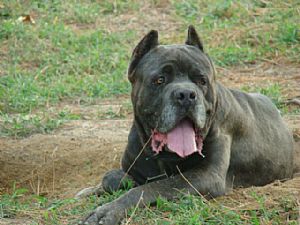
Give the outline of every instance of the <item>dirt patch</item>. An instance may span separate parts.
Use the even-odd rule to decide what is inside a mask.
[[[45,135],[37,134],[27,138],[19,140],[7,139],[1,139],[0,154],[1,161],[0,168],[0,187],[12,188],[13,182],[17,182],[18,185],[27,187],[37,194],[41,194],[71,196],[80,189],[89,186],[97,184],[106,171],[111,169],[120,167],[120,159],[126,145],[127,137],[130,127],[131,119],[126,119],[122,120],[82,121],[74,121],[67,124],[59,131],[52,135]],[[300,172],[300,142],[296,142],[296,146],[295,165]]]
[[[1,139],[0,156],[0,186],[10,188],[15,180],[18,185],[27,187],[37,194],[62,194],[66,196],[72,195],[77,190],[83,187],[93,185],[99,182],[104,172],[120,166],[120,158],[125,147],[130,124],[131,120],[105,120],[101,121],[74,121],[69,123],[53,135],[45,135],[37,134],[27,138],[19,140],[7,139]]]
[[[29,220],[25,218],[19,219],[11,219],[1,218],[0,223],[0,225],[30,225],[34,224],[34,221]]]

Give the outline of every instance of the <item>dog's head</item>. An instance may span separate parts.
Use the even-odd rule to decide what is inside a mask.
[[[184,158],[196,152],[201,153],[204,138],[207,134],[216,103],[215,84],[215,73],[211,60],[204,52],[203,45],[194,27],[190,26],[188,30],[188,35],[185,44],[175,45],[159,45],[158,40],[158,31],[150,31],[139,43],[134,50],[132,56],[128,71],[128,77],[132,85],[132,100],[136,122],[144,143],[151,137],[152,139],[151,143],[152,153],[169,152],[176,153],[178,158]]]

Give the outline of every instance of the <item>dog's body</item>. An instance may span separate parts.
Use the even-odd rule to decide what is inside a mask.
[[[225,159],[229,160],[229,165],[220,165],[226,172],[226,187],[238,186],[245,187],[254,185],[258,186],[267,184],[277,179],[282,179],[291,177],[292,171],[292,138],[287,128],[283,123],[279,113],[271,101],[266,97],[260,94],[249,94],[225,88],[218,83],[216,86],[219,99],[217,108],[221,109],[217,111],[214,121],[210,126],[210,130],[203,143],[203,152],[204,157],[199,154],[194,154],[178,162],[177,160],[168,160],[167,154],[162,161],[159,154],[152,159],[146,153],[137,158],[137,156],[143,147],[138,134],[137,125],[134,124],[130,133],[128,145],[122,160],[122,169],[133,177],[134,181],[140,185],[156,179],[166,178],[175,175],[179,173],[177,165],[182,173],[194,167],[198,167],[203,169],[208,166],[218,164],[213,160],[220,161]],[[214,159],[211,155],[211,152],[215,153],[215,146],[220,141],[224,146],[221,151]],[[198,181],[202,183],[208,182],[212,184],[215,179],[201,179]],[[207,193],[214,193],[213,189],[210,189]],[[218,195],[223,194],[223,192],[215,194]]]
[[[106,191],[113,191],[120,187],[121,180],[125,175],[137,185],[118,199],[98,208],[84,221],[88,224],[116,224],[124,216],[125,210],[137,204],[141,196],[144,203],[154,203],[159,195],[170,200],[177,196],[172,189],[184,190],[193,194],[199,192],[204,195],[214,197],[225,194],[226,190],[236,186],[264,185],[276,179],[292,178],[293,164],[293,142],[291,134],[283,122],[277,109],[267,97],[259,94],[249,94],[225,88],[215,80],[215,74],[211,60],[203,51],[203,46],[194,28],[190,26],[187,40],[185,45],[170,45],[166,46],[158,45],[157,32],[153,31],[148,34],[144,38],[134,50],[128,73],[132,86],[132,101],[134,109],[134,122],[129,137],[127,147],[122,160],[122,169],[107,173],[103,180],[103,186]]]

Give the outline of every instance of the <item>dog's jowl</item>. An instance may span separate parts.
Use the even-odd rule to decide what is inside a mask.
[[[208,198],[219,196],[224,194],[233,187],[246,187],[252,185],[264,185],[278,179],[292,178],[293,142],[292,136],[274,105],[266,96],[259,94],[249,94],[227,88],[217,82],[214,67],[211,60],[204,50],[203,45],[194,28],[190,26],[185,44],[167,45],[159,45],[157,31],[152,31],[147,34],[134,49],[128,71],[128,77],[132,87],[131,97],[134,111],[134,121],[128,139],[128,143],[122,159],[122,169],[108,172],[103,179],[103,189],[110,192],[124,187],[124,180],[132,179],[134,187],[118,199],[99,207],[82,222],[88,224],[104,224],[108,225],[117,224],[125,215],[125,211],[141,202],[140,197],[144,204],[155,203],[158,196],[168,199],[172,199],[178,196],[177,190],[193,194],[200,193]]]

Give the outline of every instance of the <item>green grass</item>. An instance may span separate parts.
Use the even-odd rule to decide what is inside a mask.
[[[61,224],[67,222],[66,224],[74,224],[87,215],[90,211],[94,209],[99,205],[109,202],[118,197],[125,192],[117,192],[112,195],[106,194],[100,197],[92,196],[89,198],[82,200],[75,199],[71,198],[62,199],[56,198],[48,199],[47,197],[35,195],[28,195],[28,189],[19,189],[14,186],[11,194],[4,194],[0,196],[0,218],[15,218],[28,219],[31,223],[29,224]]]
[[[190,1],[173,1],[174,8],[177,16],[187,25],[191,23],[196,25],[207,46],[208,51],[216,63],[221,66],[229,66],[241,64],[254,63],[263,59],[272,59],[277,58],[276,53],[285,58],[291,62],[299,62],[300,50],[299,44],[300,38],[300,28],[297,9],[300,5],[298,1],[288,1],[286,5],[279,1],[270,1],[261,7],[262,1],[245,1],[217,0],[210,2],[192,0]],[[202,24],[198,24],[200,20]]]
[[[32,108],[41,107],[47,102],[54,104],[64,99],[80,97],[88,100],[98,97],[104,97],[129,92],[129,85],[125,77],[130,48],[127,42],[132,39],[134,32],[129,31],[110,34],[101,27],[83,34],[79,34],[72,30],[68,23],[92,23],[97,18],[93,11],[98,9],[87,3],[80,5],[77,1],[74,5],[58,2],[52,6],[43,4],[32,5],[29,11],[37,11],[37,13],[47,13],[46,18],[38,17],[35,25],[20,23],[15,23],[18,13],[1,22],[0,31],[0,41],[8,48],[4,51],[5,57],[1,59],[0,69],[1,73],[0,90],[1,110],[5,112],[30,112]],[[57,18],[61,11],[67,8],[74,11],[67,13],[65,18]],[[6,7],[14,9],[20,5],[9,0]],[[49,7],[53,10],[53,15],[48,13]],[[94,16],[88,19],[86,14]]]
[[[96,31],[89,35],[85,35],[77,36],[61,24],[53,26],[50,32],[46,26],[46,31],[42,30],[39,32],[46,32],[51,38],[47,40],[49,46],[45,46],[43,42],[39,43],[42,33],[38,34],[32,33],[32,29],[20,31],[25,36],[17,46],[12,43],[7,43],[10,47],[10,52],[11,57],[4,70],[7,73],[1,79],[1,96],[4,102],[1,109],[6,112],[28,112],[33,108],[43,106],[46,102],[55,103],[68,98],[82,97],[87,99],[97,97],[102,97],[125,93],[129,92],[129,85],[125,78],[124,73],[126,70],[128,58],[126,52],[128,50],[119,43],[121,39],[126,40],[131,36],[131,32],[112,35],[105,34],[105,31]],[[16,52],[18,47],[30,50],[30,52]],[[32,52],[31,47],[37,42],[36,52]],[[28,64],[31,68],[22,68],[22,64]]]
[[[16,138],[21,137],[25,137],[35,133],[49,133],[67,121],[73,120],[77,120],[81,119],[82,115],[72,113],[65,109],[58,112],[52,112],[48,111],[40,112],[37,114],[27,114],[25,113],[10,115],[6,113],[0,113],[0,136],[6,137],[12,136]]]
[[[289,224],[296,224],[299,217],[296,199],[288,196],[283,196],[276,199],[275,207],[267,204],[266,202],[270,196],[259,194],[254,191],[247,190],[246,194],[250,196],[248,199],[250,205],[256,205],[251,209],[247,209],[247,207],[237,208],[236,209],[229,206],[221,200],[216,200],[206,201],[201,198],[189,195],[179,195],[178,201],[167,201],[161,198],[157,198],[157,205],[138,209],[134,213],[134,208],[129,212],[128,219],[130,216],[132,224],[186,224],[190,225],[197,224],[267,224],[282,224],[289,217]],[[47,197],[32,195],[26,195],[27,190],[14,188],[11,194],[5,194],[0,197],[0,218],[30,218],[31,224],[74,224],[87,215],[87,214],[98,206],[109,202],[123,194],[124,191],[117,192],[112,195],[105,194],[100,197],[93,196],[83,200],[71,199],[48,199]]]
[[[295,200],[288,199],[284,203],[284,199],[280,199],[280,207],[272,208],[268,207],[265,203],[266,196],[262,195],[258,196],[254,191],[253,196],[250,200],[259,206],[252,210],[232,208],[221,202],[213,200],[209,202],[205,201],[201,198],[189,195],[182,196],[178,201],[174,202],[167,201],[163,199],[158,199],[158,205],[154,207],[138,210],[138,216],[133,217],[133,224],[190,224],[188,225],[197,224],[253,224],[260,224],[264,223],[277,224],[281,224],[284,219],[283,213],[288,209],[294,212],[291,216],[290,224],[296,224],[298,216],[296,215],[297,207]]]
[[[6,114],[2,114],[0,117],[1,120],[0,135],[3,136],[24,137],[34,133],[49,133],[63,123],[62,119],[57,118],[41,117],[42,116],[32,115],[33,116],[21,114],[14,117],[12,117]]]
[[[83,102],[92,104],[104,97],[129,93],[130,86],[126,78],[126,72],[132,48],[139,38],[134,28],[112,33],[107,25],[101,23],[101,18],[112,15],[116,16],[129,12],[135,13],[141,6],[141,2],[133,0],[127,1],[95,1],[91,0],[81,1],[26,1],[6,0],[1,3],[0,17],[0,112],[7,117],[16,113],[26,115],[37,109],[43,109],[47,105],[55,105],[66,100],[79,99]],[[299,17],[297,9],[300,5],[297,1],[288,1],[284,3],[280,1],[226,1],[216,0],[208,2],[195,0],[183,1],[171,0],[169,6],[172,18],[182,22],[178,35],[165,38],[162,30],[162,43],[183,42],[188,24],[194,24],[203,38],[207,50],[218,66],[226,67],[235,66],[240,64],[255,63],[265,59],[283,58],[287,63],[299,63],[300,56]],[[29,14],[35,19],[35,24],[17,22],[19,16]],[[149,5],[153,7],[161,1],[154,1]],[[43,131],[43,129],[36,129],[36,132]],[[22,136],[23,132],[16,134]],[[15,131],[10,134],[15,135]]]

